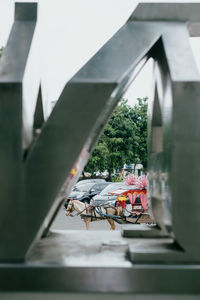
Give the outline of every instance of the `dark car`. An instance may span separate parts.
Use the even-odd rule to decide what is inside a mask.
[[[113,192],[118,190],[122,192],[128,190],[134,190],[139,188],[135,187],[137,186],[131,185],[128,186],[121,182],[122,183],[112,183],[110,184],[106,187],[98,194],[91,199],[90,203],[96,206],[101,205],[103,205],[107,203],[115,206],[118,195],[114,195],[112,194]],[[138,207],[137,206],[138,210],[140,205],[141,205],[140,199],[138,196],[135,203]],[[128,199],[125,203],[130,204],[130,202]]]
[[[103,182],[97,183],[92,182],[88,183],[82,184],[77,187],[76,186],[70,194],[64,206],[67,207],[68,203],[70,199],[77,200],[87,203],[90,203],[90,199],[94,196],[102,191],[106,186],[110,184],[110,182]]]
[[[75,185],[74,188],[78,187],[83,184],[90,183],[105,183],[106,182],[105,179],[93,178],[91,179],[87,179],[78,181]]]

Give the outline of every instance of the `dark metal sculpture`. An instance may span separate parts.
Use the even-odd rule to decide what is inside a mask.
[[[200,227],[199,209],[200,147],[199,131],[200,125],[200,77],[194,61],[189,43],[189,33],[194,36],[198,34],[200,10],[200,4],[196,3],[172,4],[143,3],[138,6],[129,20],[66,85],[48,120],[44,122],[42,107],[41,91],[38,91],[38,100],[33,118],[33,131],[32,143],[23,150],[22,132],[26,130],[23,115],[23,80],[28,58],[31,53],[31,44],[36,23],[37,5],[30,3],[16,3],[15,21],[0,63],[0,213],[0,235],[1,239],[0,254],[0,290],[5,291],[9,290],[18,291],[32,290],[43,291],[92,292],[183,293],[200,292],[199,284],[197,278],[200,274],[200,255],[200,239],[198,231]],[[54,236],[45,237],[50,225],[62,203],[62,199],[56,196],[67,176],[67,192],[78,177],[96,141],[113,109],[134,78],[135,67],[142,66],[151,56],[155,60],[156,72],[155,98],[149,108],[149,190],[152,212],[157,226],[134,228],[124,227],[123,235],[131,238],[128,243],[129,260],[124,264],[106,268],[86,266],[82,267],[54,261],[54,265],[50,265],[48,260],[52,253],[59,253],[67,259],[68,254],[63,237],[59,239],[60,245]],[[75,165],[77,173],[72,176],[70,172]],[[188,205],[190,205],[190,215],[188,219]],[[50,253],[45,259],[45,251]],[[168,284],[160,284],[161,279]]]

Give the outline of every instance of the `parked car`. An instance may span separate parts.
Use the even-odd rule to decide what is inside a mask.
[[[93,178],[91,179],[87,179],[78,181],[75,185],[74,188],[78,187],[83,184],[90,183],[105,183],[106,182],[105,179]]]
[[[102,191],[106,186],[110,184],[110,182],[101,182],[97,183],[93,182],[88,182],[84,184],[80,184],[77,188],[77,185],[70,194],[67,200],[64,205],[66,208],[70,199],[77,200],[87,203],[90,203],[90,199],[94,196]]]
[[[103,205],[107,203],[115,206],[116,205],[116,201],[118,197],[118,195],[113,195],[112,193],[115,191],[120,191],[120,189],[123,195],[123,191],[131,190],[135,190],[139,188],[137,186],[131,185],[128,186],[121,182],[122,183],[114,183],[110,184],[106,187],[98,194],[91,199],[90,203],[96,206]],[[139,195],[136,199],[136,200],[133,207],[134,210],[142,211],[142,207]],[[127,199],[126,203],[130,205],[130,201]]]

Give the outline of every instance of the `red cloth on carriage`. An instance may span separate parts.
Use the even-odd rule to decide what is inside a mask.
[[[147,197],[147,190],[145,189],[126,189],[128,190],[123,189],[119,189],[111,193],[113,195],[120,195],[128,197],[132,206],[135,202],[138,195],[140,196],[140,200],[143,208],[145,212],[147,205],[148,202]],[[125,207],[125,200],[123,205],[121,202],[123,201],[120,201],[120,205],[124,207],[123,208]]]

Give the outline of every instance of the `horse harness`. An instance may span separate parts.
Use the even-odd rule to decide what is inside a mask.
[[[85,207],[82,211],[75,213],[77,214],[72,215],[72,211],[73,212],[75,208],[74,207],[74,203],[72,202],[73,203],[69,203],[68,206],[71,205],[70,209],[66,209],[66,212],[69,212],[71,217],[74,217],[82,214],[82,212],[86,211],[87,214],[88,212],[88,207],[87,207],[85,202]]]
[[[86,210],[86,214],[81,214],[81,218],[83,219],[86,218],[90,218],[91,220],[91,222],[97,220],[97,219],[102,220],[108,219],[111,218],[118,218],[118,216],[112,215],[108,215],[107,209],[110,207],[116,209],[115,207],[109,205],[108,207],[103,207],[105,209],[106,213],[104,213],[102,212],[102,208],[101,206],[97,206],[97,207],[93,205],[89,205]],[[98,214],[99,216],[96,215]]]
[[[124,216],[108,215],[107,210],[110,207],[117,209],[114,207],[109,205],[108,207],[103,207],[105,209],[106,213],[104,213],[102,212],[102,208],[101,206],[95,207],[97,206],[92,205],[88,205],[88,207],[85,202],[85,207],[82,211],[75,213],[77,214],[72,215],[72,213],[74,210],[74,204],[73,202],[69,204],[71,205],[70,209],[66,209],[66,212],[70,212],[70,216],[73,217],[80,215],[82,219],[89,218],[91,219],[91,222],[100,219],[98,220],[103,220],[111,218],[118,222],[118,221],[116,220],[121,219],[125,220],[127,218]],[[141,216],[141,215],[139,215],[136,220],[135,222],[136,224]],[[82,214],[85,210],[86,212],[86,214]],[[101,216],[99,216],[95,215],[97,214]]]

